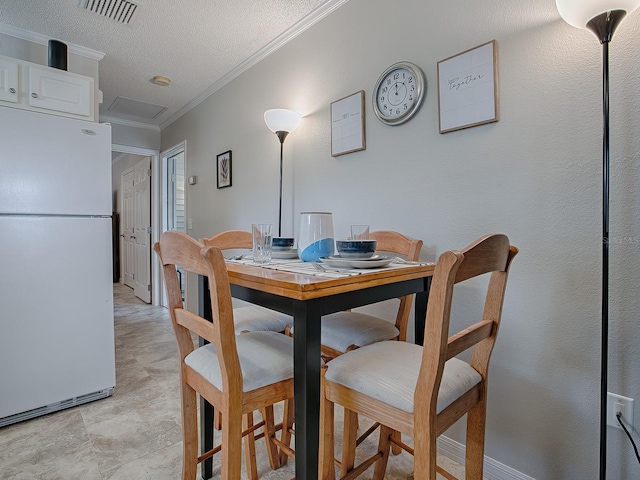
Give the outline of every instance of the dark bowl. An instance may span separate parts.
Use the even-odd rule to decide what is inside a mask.
[[[293,248],[295,238],[291,237],[274,237],[272,241],[272,248],[281,250]]]
[[[355,259],[362,259],[369,258],[374,254],[377,244],[376,240],[350,240],[342,241],[338,240],[336,243],[336,247],[338,252],[341,257]]]

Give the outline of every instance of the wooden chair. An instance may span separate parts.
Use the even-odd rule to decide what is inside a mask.
[[[256,305],[236,307],[234,311],[235,330],[237,334],[253,331],[272,331],[284,333],[286,327],[292,323],[292,317],[288,315]],[[252,236],[250,232],[238,230],[228,230],[220,233],[209,238],[201,238],[200,242],[206,246],[214,246],[221,250],[240,249],[252,249]]]
[[[373,343],[386,340],[397,340],[406,341],[407,324],[412,304],[413,295],[398,298],[399,304],[395,324],[373,315],[349,311],[339,312],[322,317],[321,348],[323,358],[328,361],[348,351]],[[391,231],[375,231],[370,233],[370,238],[377,241],[376,250],[404,256],[407,261],[417,261],[423,244],[422,240],[411,239],[397,232]],[[286,331],[293,333],[290,325]]]
[[[162,265],[169,306],[169,311],[179,348],[183,442],[183,459],[182,480],[196,479],[197,464],[219,451],[222,455],[222,480],[240,480],[241,471],[242,439],[244,435],[247,461],[247,474],[251,480],[257,478],[255,455],[255,440],[264,434],[271,468],[277,469],[280,465],[272,405],[281,401],[293,401],[293,342],[287,336],[274,332],[251,332],[241,335],[235,335],[232,303],[226,267],[221,251],[215,247],[206,247],[182,232],[164,232],[154,247]],[[211,295],[212,323],[184,309],[175,265],[179,265],[186,271],[208,276]],[[198,457],[198,429],[196,392],[212,404],[222,415],[222,444]],[[192,333],[205,339],[210,343],[199,348],[194,347]],[[254,410],[262,410],[263,422],[253,425]],[[259,436],[254,432],[261,426],[265,427]]]
[[[483,471],[488,369],[490,357],[499,327],[508,272],[512,260],[518,251],[505,235],[495,234],[482,237],[462,251],[449,251],[442,254],[437,263],[432,282],[427,311],[424,347],[404,342],[385,341],[362,347],[338,357],[327,364],[322,377],[320,463],[321,479],[335,479],[333,426],[334,404],[344,405],[347,419],[357,413],[382,423],[377,454],[355,467],[356,433],[345,420],[344,453],[339,475],[344,479],[355,478],[375,463],[373,479],[383,479],[391,444],[398,441],[393,431],[399,431],[414,437],[414,449],[400,442],[401,447],[414,455],[414,479],[435,480],[437,471],[451,480],[455,477],[436,466],[436,438],[467,413],[466,480],[482,480]],[[488,273],[489,279],[482,319],[449,337],[449,322],[454,284]],[[473,350],[469,363],[454,357],[472,346]]]

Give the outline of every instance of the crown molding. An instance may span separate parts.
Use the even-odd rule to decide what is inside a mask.
[[[100,114],[99,119],[101,123],[107,123],[139,128],[155,131],[160,131],[160,126],[152,124],[130,120],[107,116],[101,115]]]
[[[47,45],[51,37],[19,28],[0,22],[0,33],[25,40],[40,44]],[[70,43],[65,42],[68,48],[68,52],[98,61],[103,60],[105,53]]]
[[[341,6],[350,0],[333,0],[322,5],[266,45],[236,67],[220,78],[203,92],[181,108],[169,118],[160,124],[161,129],[165,128],[212,95],[234,79],[262,60],[267,57],[302,33]]]

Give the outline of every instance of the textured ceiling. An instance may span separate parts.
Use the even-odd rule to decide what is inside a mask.
[[[304,28],[346,0],[142,0],[129,24],[123,24],[79,7],[81,0],[0,0],[0,23],[101,52],[106,55],[100,62],[100,88],[105,95],[99,113],[104,116],[155,125],[167,124],[196,99],[239,69],[276,40]],[[107,110],[118,96],[134,100],[169,107],[154,119],[124,113],[115,113]],[[163,75],[172,79],[169,87],[153,85],[149,80],[155,75]]]

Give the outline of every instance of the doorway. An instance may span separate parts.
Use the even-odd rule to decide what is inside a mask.
[[[142,157],[134,166],[122,172],[121,177],[121,230],[123,278],[124,284],[133,288],[135,296],[147,303],[151,302],[151,180],[151,157]]]
[[[132,287],[140,298],[155,305],[160,305],[163,287],[159,265],[157,259],[151,252],[151,245],[158,240],[162,223],[159,213],[162,172],[160,168],[160,156],[158,151],[135,147],[112,144],[112,180],[114,212],[120,215],[120,282]],[[147,202],[138,202],[138,210],[134,207],[136,195]],[[132,170],[122,185],[123,173]],[[125,203],[130,203],[126,208],[129,213],[127,221],[125,213]],[[131,240],[125,248],[124,238]],[[146,163],[139,165],[136,172],[136,165],[143,161]],[[136,264],[136,248],[139,253]],[[136,269],[141,273],[134,277]],[[143,254],[148,249],[149,255]],[[127,195],[123,194],[126,187]],[[150,171],[154,176],[149,176]],[[127,249],[131,254],[127,255]],[[138,219],[136,223],[136,212]]]
[[[182,142],[162,153],[163,167],[163,231],[173,231],[187,232],[186,198],[186,142]],[[183,301],[186,297],[187,280],[184,270],[178,265],[177,270],[180,283]],[[163,300],[162,304],[166,306],[166,299],[163,294]]]
[[[185,175],[186,171],[185,167],[184,150],[183,150],[167,158],[167,202],[166,206],[167,216],[167,230],[174,230],[186,233],[185,196]],[[185,300],[185,286],[186,282],[185,273],[182,267],[178,265],[177,270],[181,287],[182,295],[182,299]]]

